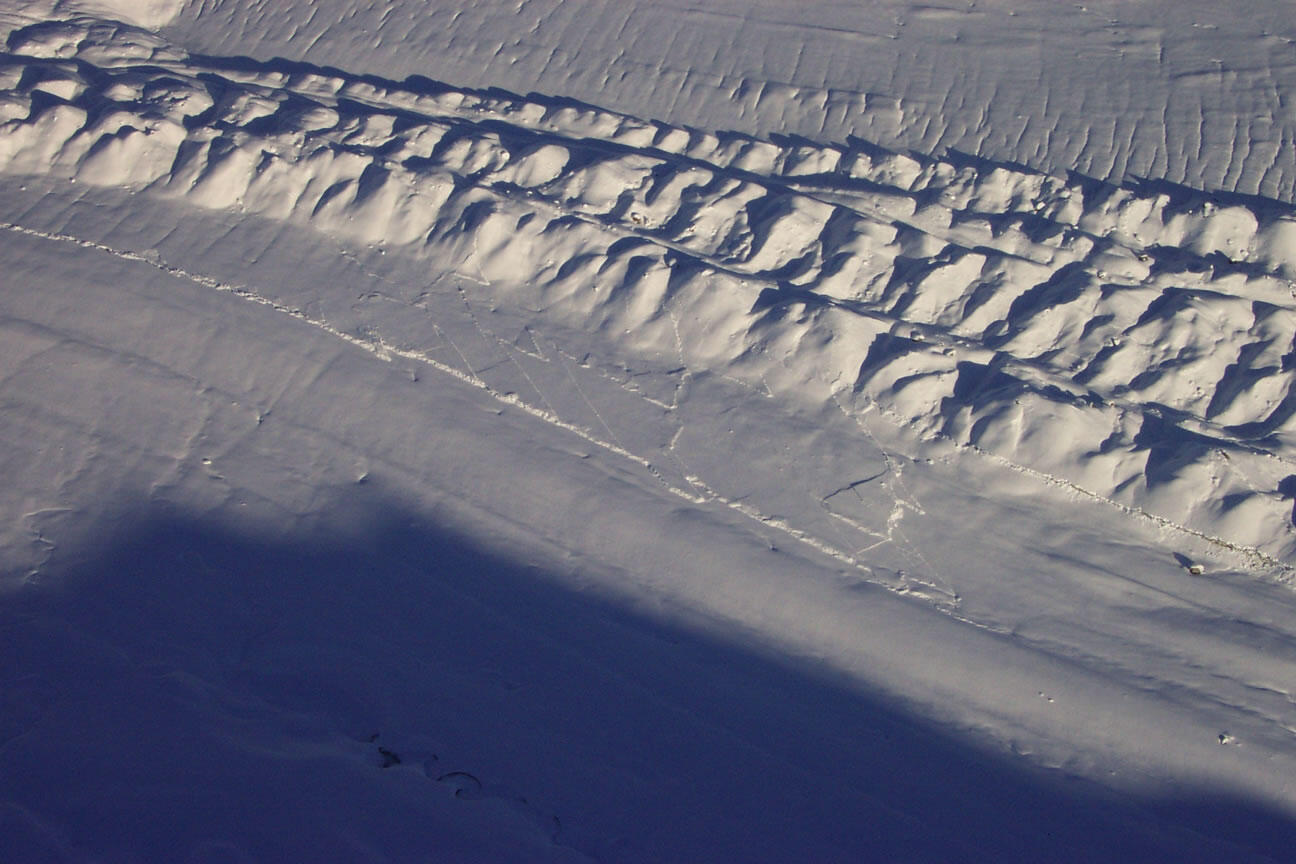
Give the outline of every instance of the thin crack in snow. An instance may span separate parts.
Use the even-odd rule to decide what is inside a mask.
[[[389,363],[397,357],[422,363],[486,394],[500,403],[520,410],[528,415],[572,434],[597,447],[634,463],[648,471],[665,491],[693,504],[718,504],[794,539],[860,572],[870,584],[903,594],[912,592],[873,578],[873,569],[853,556],[778,517],[771,516],[750,505],[723,495],[694,475],[685,477],[702,495],[682,489],[666,481],[649,460],[611,441],[607,441],[547,410],[533,406],[514,394],[499,391],[477,376],[436,360],[426,352],[395,347],[376,335],[369,339],[359,338],[299,309],[268,298],[248,287],[197,274],[142,254],[65,234],[37,230],[7,222],[0,222],[0,229],[53,242],[63,242],[105,253],[121,259],[145,265],[164,273],[268,308],[315,327]],[[938,610],[950,612],[949,606],[929,597]]]

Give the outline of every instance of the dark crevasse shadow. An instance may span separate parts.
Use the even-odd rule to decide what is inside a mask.
[[[1190,796],[1136,799],[980,749],[813,663],[761,650],[723,629],[579,590],[583,562],[573,559],[560,575],[497,554],[374,494],[338,508],[324,528],[283,536],[253,536],[153,506],[141,509],[88,554],[55,556],[42,579],[0,599],[0,832],[6,860],[772,861],[1290,861],[1296,826],[1278,811],[1204,790]]]

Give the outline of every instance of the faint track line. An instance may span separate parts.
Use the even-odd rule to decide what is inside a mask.
[[[748,504],[722,495],[697,477],[689,476],[688,480],[702,495],[678,487],[666,481],[649,460],[613,442],[605,440],[547,410],[533,406],[514,394],[500,391],[478,377],[437,360],[425,352],[396,347],[377,337],[363,339],[341,330],[299,308],[281,303],[258,293],[249,287],[219,280],[164,263],[149,256],[66,234],[42,231],[8,222],[0,222],[0,229],[56,243],[66,243],[153,268],[160,272],[267,308],[319,329],[386,362],[399,358],[421,363],[485,394],[503,405],[514,408],[540,421],[574,435],[598,448],[632,462],[648,471],[668,493],[694,504],[713,504],[726,507],[768,528],[784,534],[870,577],[873,569],[848,553],[778,517],[771,516]],[[912,593],[874,578],[864,578],[871,584],[899,594]],[[953,610],[933,601],[933,607],[948,614]]]

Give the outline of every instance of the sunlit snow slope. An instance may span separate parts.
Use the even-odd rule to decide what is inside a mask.
[[[985,162],[921,159],[861,145],[853,148],[723,136],[563,103],[436,88],[417,91],[381,80],[186,56],[146,36],[81,24],[37,24],[11,34],[1,155],[9,172],[47,173],[99,186],[142,189],[208,209],[238,208],[268,219],[306,225],[348,241],[395,248],[455,274],[471,307],[473,295],[607,340],[622,362],[645,356],[671,367],[719,373],[756,388],[832,404],[852,418],[876,409],[928,442],[965,447],[1172,525],[1283,561],[1293,555],[1291,431],[1296,420],[1293,350],[1296,216],[1278,203],[1223,201],[1167,185],[1105,186],[1077,176],[1064,180]],[[382,342],[420,350],[428,334],[388,334],[390,309],[351,309]],[[614,443],[617,436],[597,420],[580,424]],[[542,392],[521,395],[543,406]]]
[[[842,141],[853,135],[886,146],[932,152],[945,147],[1056,173],[1072,170],[1103,179],[1147,178],[1291,200],[1296,194],[1296,110],[1289,95],[1296,82],[1296,29],[1288,0],[1252,0],[1243,11],[1211,0],[1056,2],[1052,0],[872,0],[865,2],[770,0],[585,0],[484,0],[470,4],[408,0],[372,4],[327,0],[308,3],[211,0],[187,4],[170,28],[197,51],[297,59],[391,77],[421,75],[464,85],[550,93],[618,107],[633,114],[711,128]]]
[[[1296,243],[1290,111],[1276,95],[1291,65],[1266,11],[1207,40],[1182,23],[1104,28],[1101,9],[1038,4],[816,6],[812,27],[784,6],[555,5],[457,11],[398,4],[8,3],[0,71],[0,381],[2,491],[0,826],[55,859],[295,857],[420,861],[439,842],[442,860],[985,860],[1277,860],[1295,833],[1296,525]],[[212,808],[187,778],[208,789],[275,788]],[[1110,15],[1151,17],[1158,4],[1120,5]],[[1209,49],[1217,75],[1187,74]],[[143,803],[123,822],[120,795]]]

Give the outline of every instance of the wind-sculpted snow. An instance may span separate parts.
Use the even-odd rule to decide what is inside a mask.
[[[1203,195],[1167,184],[1113,186],[973,160],[901,154],[859,142],[849,147],[674,127],[573,103],[378,79],[301,67],[190,57],[145,31],[78,18],[14,31],[0,76],[0,167],[11,173],[49,173],[96,186],[123,186],[210,209],[231,208],[408,254],[457,280],[462,307],[513,310],[556,332],[586,333],[575,360],[610,367],[637,357],[674,372],[670,389],[638,397],[670,413],[702,375],[735,381],[791,404],[828,406],[859,422],[877,411],[916,437],[930,458],[964,449],[1224,544],[1287,562],[1296,554],[1292,521],[1296,400],[1296,214],[1280,202]],[[353,313],[369,339],[402,350],[423,350],[438,340],[392,311]],[[545,406],[540,389],[517,397],[612,442],[618,439],[603,418]],[[849,476],[835,489],[818,490],[825,509],[849,523],[854,517],[842,493],[866,478]],[[679,489],[720,496],[723,482],[680,469]],[[408,313],[429,308],[425,297],[387,296]],[[451,366],[490,380],[457,346]],[[781,508],[757,494],[747,506],[771,520]],[[890,539],[894,517],[862,532]],[[333,303],[324,287],[301,307]],[[656,465],[662,454],[636,453]]]
[[[0,2],[0,273],[0,645],[0,833],[20,857],[324,859],[350,848],[373,860],[1024,860],[1277,860],[1292,843],[1295,474],[1292,456],[1296,215],[1285,202],[1176,187],[1189,162],[1122,186],[939,150],[896,152],[893,137],[755,137],[730,131],[713,85],[697,84],[699,127],[669,122],[608,85],[608,110],[577,101],[579,86],[542,96],[461,87],[375,68],[408,6],[391,2],[389,23],[367,33],[358,8],[349,34],[375,44],[374,57],[335,51],[334,2],[259,4],[255,26],[336,67],[237,56],[258,34],[198,56],[185,28],[248,4],[188,4],[161,33],[87,15],[176,11],[174,3]],[[1028,149],[1071,103],[1059,87],[1019,138]],[[978,36],[948,9],[906,7],[909,19]],[[290,37],[270,25],[310,9],[327,32],[305,23]],[[455,44],[491,4],[472,4],[448,37]],[[775,0],[743,0],[759,36]],[[1138,140],[1107,146],[1096,114],[1092,152],[1139,150]],[[827,27],[850,10],[815,6],[810,24]],[[1234,157],[1207,141],[1194,164]],[[1022,86],[999,77],[999,112]],[[531,0],[508,15],[553,8]]]
[[[857,136],[888,146],[932,153],[948,147],[1049,172],[1077,171],[1102,179],[1161,178],[1202,189],[1258,194],[1292,202],[1296,187],[1296,116],[1288,94],[1296,84],[1295,23],[1287,0],[1251,0],[1243,13],[1211,0],[1158,3],[1093,0],[1087,3],[873,0],[868,3],[714,0],[705,3],[632,0],[526,0],[479,0],[473,3],[402,0],[367,5],[348,0],[317,0],[307,3],[226,0],[188,4],[170,31],[191,50],[269,58],[282,57],[398,78],[418,74],[471,86],[555,93],[666,121],[766,135],[777,132],[841,141]]]

